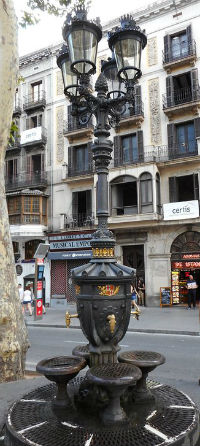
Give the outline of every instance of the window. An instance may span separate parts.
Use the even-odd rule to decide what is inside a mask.
[[[31,240],[25,243],[25,260],[29,260],[33,259],[33,257],[37,248],[40,243],[44,243],[43,242],[42,240]]]
[[[190,122],[188,123],[181,124],[176,126],[177,136],[177,144],[178,150],[180,154],[188,152],[194,152],[196,148],[196,143],[195,134],[194,123]]]
[[[5,165],[5,175],[6,183],[14,183],[16,180],[18,172],[18,159],[16,158],[11,160],[6,160]]]
[[[74,224],[74,226],[85,226],[91,221],[92,224],[92,194],[91,190],[84,190],[86,191],[81,191],[73,192],[72,195],[72,217]]]
[[[185,32],[179,34],[174,36],[171,36],[171,47],[172,59],[176,59],[182,57],[186,57],[188,54],[188,37],[185,30]]]
[[[170,177],[169,180],[169,198],[170,202],[178,202],[194,200],[199,200],[199,187],[198,174],[191,174],[193,175],[188,175],[177,177]]]
[[[130,215],[138,213],[138,205],[137,182],[136,178],[126,175],[128,176],[123,176],[117,178],[111,182],[111,198],[112,214],[113,216],[122,215]]]
[[[166,105],[167,107],[171,107],[185,103],[189,103],[200,99],[199,90],[198,69],[194,69],[192,70],[176,76],[168,76],[166,79],[166,100],[167,98]]]
[[[31,84],[31,90],[32,98],[33,102],[36,102],[41,100],[42,98],[42,81],[41,81]]]
[[[87,146],[80,146],[75,149],[75,169],[79,172],[88,170],[88,153]]]
[[[141,213],[144,213],[153,212],[153,198],[152,181],[152,177],[150,173],[143,173],[140,177],[140,199],[141,209]]]
[[[138,160],[138,147],[136,134],[133,135],[122,137],[122,159],[123,163],[131,163]]]
[[[92,171],[92,162],[91,160],[92,156],[91,147],[91,143],[86,144],[78,146],[73,146],[68,147],[68,172],[69,176],[78,175],[84,174],[89,172]]]
[[[22,195],[18,196],[7,197],[7,201],[9,218],[10,224],[42,224],[46,225],[47,215],[47,197],[43,196],[33,196]]]
[[[37,114],[39,115],[35,115],[30,117],[26,120],[26,129],[28,130],[32,128],[41,127],[42,125],[42,114]]]
[[[127,163],[128,164],[132,163],[143,162],[144,158],[143,134],[143,131],[139,130],[136,133],[122,136],[118,136],[118,135],[114,137],[114,164],[116,167]]]

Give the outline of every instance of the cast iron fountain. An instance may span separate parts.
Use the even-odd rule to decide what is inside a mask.
[[[73,270],[73,274],[77,296],[77,312],[83,332],[89,343],[78,347],[73,351],[73,355],[45,359],[37,365],[37,370],[42,373],[51,381],[55,382],[30,392],[12,406],[8,414],[6,426],[5,446],[17,445],[64,446],[152,446],[178,445],[195,446],[199,433],[199,414],[193,402],[184,394],[170,387],[148,380],[147,376],[150,371],[165,361],[164,356],[155,352],[136,351],[122,352],[118,357],[119,343],[126,333],[131,313],[131,284],[134,280],[135,270],[117,263],[114,252],[115,242],[113,234],[107,227],[108,211],[108,186],[107,179],[112,150],[112,142],[109,138],[111,125],[117,125],[128,104],[130,109],[135,107],[134,84],[141,75],[140,65],[141,51],[146,45],[146,36],[135,23],[131,16],[123,17],[120,26],[109,36],[109,45],[115,56],[117,67],[114,58],[105,63],[95,85],[96,96],[91,94],[90,77],[95,71],[97,44],[102,35],[99,24],[87,21],[85,9],[78,8],[74,18],[64,24],[63,35],[69,46],[64,46],[58,57],[58,65],[62,70],[65,94],[72,103],[72,115],[78,119],[80,124],[86,124],[93,114],[97,120],[94,132],[93,157],[98,178],[97,191],[97,209],[98,227],[91,242],[93,255],[89,263]],[[108,80],[113,82],[117,73],[120,85],[108,93]],[[66,318],[67,326],[74,315],[67,313]],[[87,364],[88,368],[86,374],[77,375]]]

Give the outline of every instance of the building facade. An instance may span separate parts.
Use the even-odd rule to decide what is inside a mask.
[[[192,272],[200,286],[199,168],[200,164],[200,119],[199,115],[200,99],[199,79],[200,61],[199,34],[200,2],[193,0],[189,3],[184,0],[173,1],[165,0],[133,13],[136,23],[146,31],[148,44],[142,55],[142,76],[135,88],[135,103],[121,118],[119,126],[110,130],[113,143],[113,157],[109,171],[109,226],[116,236],[116,254],[118,261],[137,269],[137,277],[145,280],[145,304],[151,306],[160,305],[160,287],[170,287],[173,305],[184,304],[187,298],[185,286],[188,274]],[[16,110],[21,138],[17,137],[13,147],[8,147],[6,159],[6,187],[10,220],[15,252],[20,255],[18,263],[27,259],[28,246],[35,246],[38,240],[50,240],[50,250],[47,265],[47,300],[53,305],[60,305],[75,299],[75,291],[71,283],[70,272],[72,268],[87,262],[91,255],[90,238],[96,226],[96,192],[97,180],[92,159],[93,121],[84,126],[79,125],[71,115],[71,106],[64,97],[61,73],[56,64],[56,55],[61,45],[22,57],[20,63],[20,73],[24,79],[16,95],[16,105],[23,101],[21,112]],[[119,24],[119,18],[104,26],[104,36],[99,46],[97,62],[97,73],[93,83],[100,72],[101,62],[110,56],[106,40],[106,32]]]

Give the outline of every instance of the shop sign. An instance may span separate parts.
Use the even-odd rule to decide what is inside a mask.
[[[86,250],[88,251],[71,251],[65,252],[67,251],[54,252],[50,252],[48,255],[48,259],[53,260],[59,260],[61,259],[66,260],[85,259],[91,259],[92,255],[92,251],[90,250]]]
[[[41,317],[42,315],[43,306],[43,302],[42,299],[36,299],[36,317],[39,316]]]
[[[184,259],[191,259],[189,260],[194,259],[200,259],[200,254],[196,254],[198,253],[194,254],[183,254],[182,257]]]
[[[198,200],[194,200],[190,201],[182,202],[168,203],[163,205],[164,219],[165,220],[179,220],[191,218],[195,218],[199,217],[199,204]]]
[[[41,127],[37,127],[23,131],[21,134],[21,144],[26,144],[33,141],[37,141],[41,140],[42,134],[42,127],[40,126]]]
[[[50,236],[49,239],[51,241],[57,241],[68,240],[85,239],[91,239],[92,237],[92,233],[84,233],[86,234],[80,233],[82,234],[70,234],[59,236]]]
[[[189,268],[187,269],[194,268],[200,268],[200,261],[195,261],[191,262],[189,261],[187,262],[173,262],[172,264],[172,268],[175,269],[184,269]]]
[[[91,246],[91,242],[89,241],[83,240],[77,241],[79,240],[74,240],[70,241],[50,242],[50,249],[53,250],[63,250],[61,249],[68,250],[66,249],[90,248]]]

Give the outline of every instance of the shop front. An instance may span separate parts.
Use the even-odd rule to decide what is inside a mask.
[[[198,287],[197,290],[197,300],[199,300],[200,292],[200,233],[196,231],[187,231],[176,238],[173,243],[171,249],[171,286],[172,304],[177,305],[186,305],[188,300],[187,281],[190,274],[193,275]]]
[[[50,248],[48,258],[51,262],[51,306],[66,306],[66,303],[72,303],[76,301],[76,291],[71,278],[71,271],[72,269],[85,264],[90,261],[92,254],[91,245],[92,231],[77,232],[72,232],[49,234],[49,238]]]

